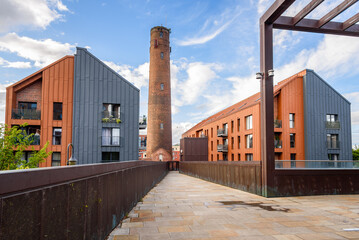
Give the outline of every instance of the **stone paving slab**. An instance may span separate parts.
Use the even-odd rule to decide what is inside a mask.
[[[164,179],[143,198],[143,202],[139,202],[129,214],[127,219],[117,226],[109,236],[107,240],[187,239],[231,239],[268,239],[280,240],[353,239],[359,239],[359,231],[348,231],[344,229],[359,228],[359,195],[311,196],[279,198],[266,198],[205,181],[171,171]]]

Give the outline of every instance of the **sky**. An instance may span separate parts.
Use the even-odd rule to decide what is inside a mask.
[[[149,66],[150,28],[161,25],[171,29],[170,41],[172,49],[171,59],[172,114],[173,144],[178,143],[182,133],[203,119],[259,91],[259,81],[255,79],[255,73],[259,71],[259,18],[275,0],[181,0],[85,0],[0,0],[0,122],[4,122],[6,86],[20,80],[47,65],[66,55],[73,55],[78,47],[86,47],[93,54],[140,89],[140,115],[147,115]],[[280,81],[306,68],[312,69],[340,93],[351,102],[352,138],[353,145],[359,143],[359,38],[278,30],[274,30],[274,59],[275,83]],[[341,2],[340,0],[326,0],[307,17],[317,19]],[[311,0],[297,0],[283,15],[293,16]],[[359,1],[351,7],[333,20],[344,21],[359,11]]]

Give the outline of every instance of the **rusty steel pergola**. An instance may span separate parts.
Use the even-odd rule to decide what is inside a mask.
[[[344,22],[336,22],[330,21],[357,2],[359,0],[346,0],[327,13],[320,19],[310,19],[304,18],[325,0],[312,0],[301,10],[293,17],[281,16],[296,0],[276,0],[264,14],[260,19],[260,72],[256,75],[260,79],[261,101],[261,148],[262,170],[262,194],[267,197],[274,196],[275,191],[274,180],[275,169],[274,148],[274,124],[273,101],[273,29],[279,29],[308,32],[330,34],[359,37],[359,25],[355,23],[359,22],[359,12]]]

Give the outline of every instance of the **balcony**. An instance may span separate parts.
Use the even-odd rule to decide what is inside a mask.
[[[218,129],[217,132],[217,137],[227,137],[228,135],[227,129]]]
[[[282,120],[275,119],[274,122],[274,128],[282,128]]]
[[[12,112],[12,119],[18,119],[35,120],[40,120],[41,118],[41,112],[40,110],[32,109],[13,109]]]
[[[31,137],[32,143],[31,141],[30,145],[40,145],[40,135],[32,135]]]
[[[326,128],[329,129],[340,129],[340,122],[338,121],[333,121],[335,122],[329,121],[324,122],[326,123]]]
[[[120,114],[118,111],[102,111],[102,122],[107,123],[119,123],[117,124],[121,123]]]
[[[326,144],[328,149],[340,149],[340,141],[327,141]]]
[[[218,145],[217,146],[217,151],[220,152],[228,152],[228,145],[226,144],[220,144]]]
[[[282,147],[282,140],[276,140],[275,138],[274,143],[275,148],[281,149]]]

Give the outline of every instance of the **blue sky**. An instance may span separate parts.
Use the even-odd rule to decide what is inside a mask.
[[[153,26],[162,25],[172,29],[170,41],[172,46],[171,65],[173,137],[173,143],[179,142],[180,134],[204,118],[259,91],[259,83],[255,78],[255,73],[259,71],[259,37],[258,18],[275,0],[251,0],[191,1],[149,0],[145,1],[127,0],[99,1],[69,0],[1,0],[0,15],[0,121],[4,122],[5,92],[6,86],[23,78],[65,55],[74,54],[76,46],[85,47],[92,53],[141,89],[141,114],[147,114],[149,52],[150,30]],[[359,144],[359,38],[284,31],[275,30],[274,35],[274,57],[275,83],[306,68],[313,69],[332,86],[352,103],[352,120],[353,144]],[[340,0],[326,0],[307,17],[319,19],[327,11],[341,2]],[[285,14],[293,17],[310,0],[297,0]],[[344,21],[359,11],[359,2],[333,20]]]

